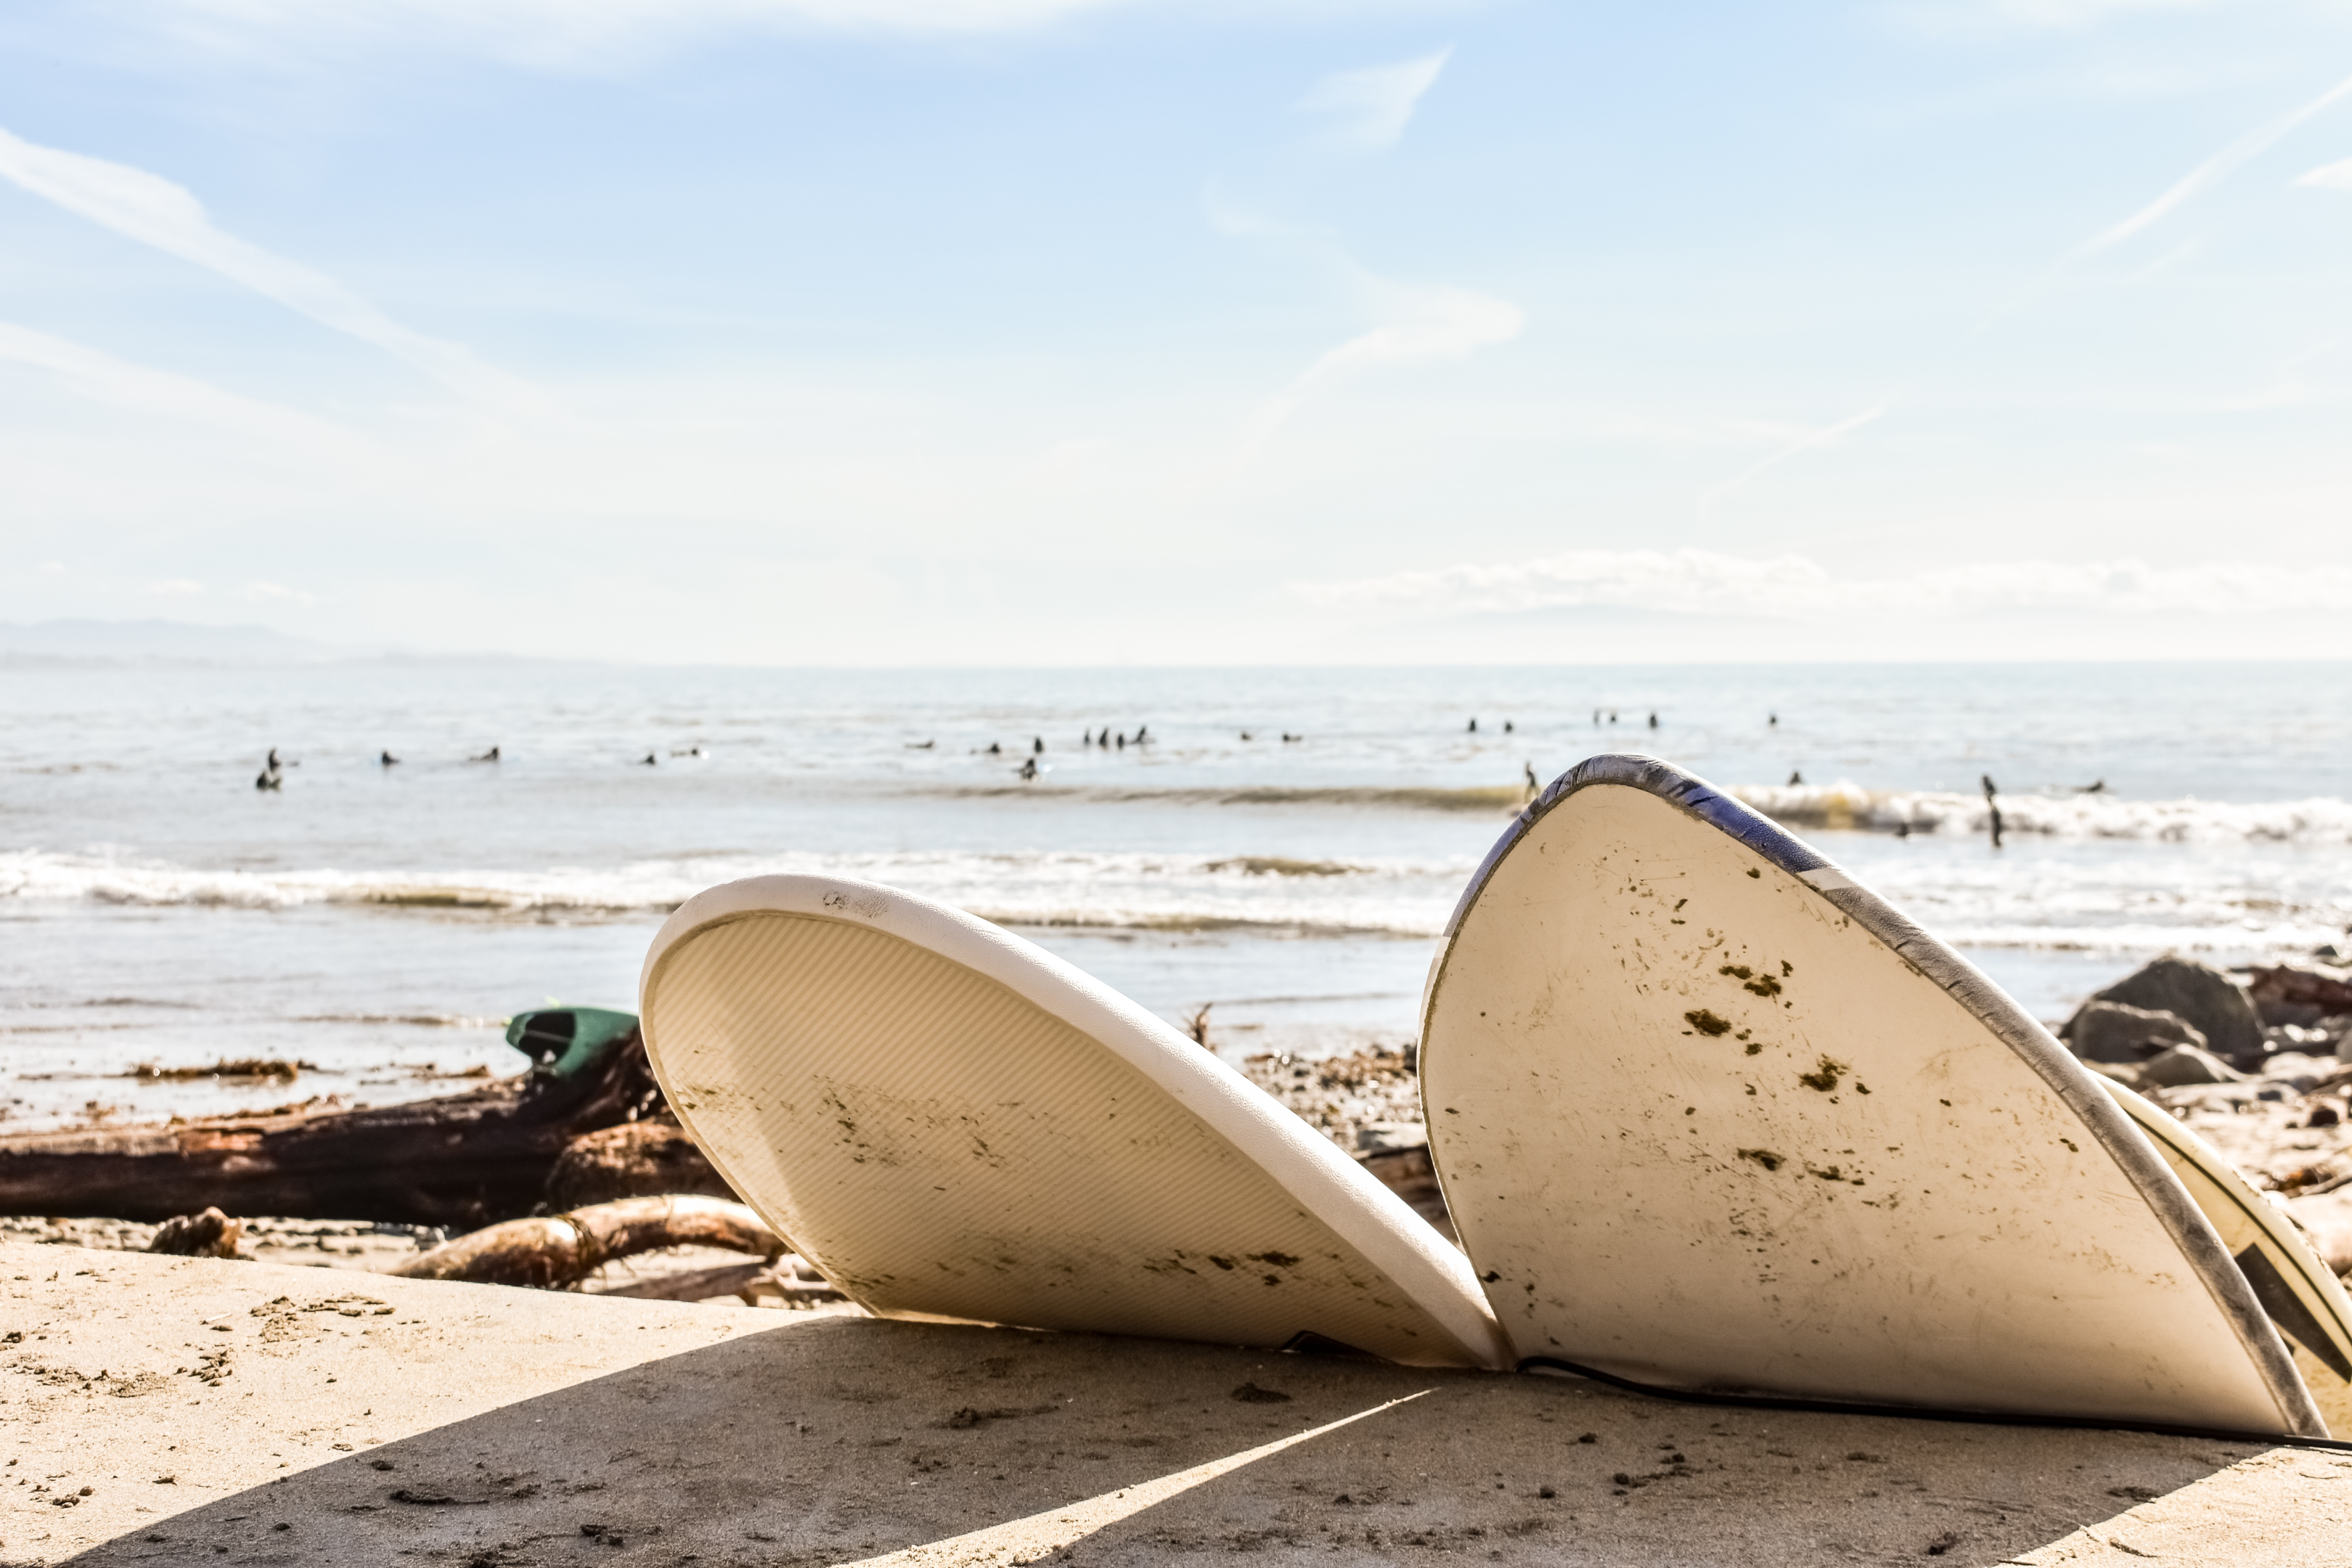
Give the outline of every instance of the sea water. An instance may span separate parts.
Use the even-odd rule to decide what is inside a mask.
[[[2352,922],[2352,725],[2346,666],[1790,666],[1397,669],[754,670],[394,659],[256,668],[16,661],[0,665],[0,1127],[28,1129],[98,1113],[133,1120],[331,1095],[357,1104],[447,1091],[453,1074],[520,1066],[500,1038],[509,1014],[555,1001],[630,1007],[646,944],[667,910],[701,887],[767,870],[867,877],[942,900],[1016,929],[1179,1024],[1197,1017],[1227,1056],[1410,1042],[1422,978],[1462,884],[1537,781],[1601,751],[1645,751],[1738,791],[1965,952],[2042,1017],[2165,950],[2225,963],[2311,953]],[[309,1063],[293,1083],[138,1077],[227,1058]],[[2005,841],[1991,845],[1984,779],[1998,787]],[[281,786],[254,787],[274,746]]]

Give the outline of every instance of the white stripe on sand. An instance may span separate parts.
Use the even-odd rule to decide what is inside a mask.
[[[1027,1563],[1177,1495],[1282,1450],[1423,1396],[1427,1389],[1304,1432],[1185,1470],[992,1527],[845,1564],[843,1568],[1007,1568]]]

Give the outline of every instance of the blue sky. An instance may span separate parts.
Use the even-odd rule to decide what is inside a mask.
[[[874,664],[2352,655],[2352,5],[1951,0],[1796,7],[1109,0],[150,0],[29,1],[0,21],[0,619],[164,616],[351,641],[640,659]]]

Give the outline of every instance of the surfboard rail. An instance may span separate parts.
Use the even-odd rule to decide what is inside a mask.
[[[1629,752],[1591,757],[1555,779],[1512,821],[1472,876],[1446,924],[1424,988],[1422,1005],[1425,1058],[1439,987],[1468,916],[1505,860],[1549,815],[1586,789],[1612,785],[1640,791],[1710,825],[1799,881],[1956,1001],[2029,1068],[2091,1132],[2171,1238],[2237,1339],[2274,1403],[2285,1434],[2324,1439],[2328,1430],[2287,1348],[2247,1279],[2167,1161],[2103,1087],[2053,1036],[1980,972],[1814,848],[1736,798],[1664,760]],[[1440,1184],[1447,1185],[1445,1162],[1432,1138]]]
[[[688,942],[733,922],[783,916],[868,930],[929,952],[1002,988],[1094,1042],[1172,1099],[1396,1286],[1459,1350],[1435,1358],[1436,1363],[1507,1368],[1509,1354],[1466,1259],[1389,1190],[1234,1068],[1165,1022],[1081,970],[998,926],[942,903],[881,884],[815,875],[770,875],[724,884],[692,897],[667,920],[648,948],[640,984],[649,1054],[665,1090],[692,1130],[697,1092],[677,1080],[674,1053],[665,1054],[665,1010],[658,1005],[666,967]],[[722,1175],[756,1207],[758,1184],[741,1178],[720,1139],[699,1139]],[[863,1295],[856,1280],[837,1280],[855,1300]],[[782,1215],[766,1215],[789,1236]]]

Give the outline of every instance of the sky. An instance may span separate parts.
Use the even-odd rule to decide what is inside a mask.
[[[17,0],[0,14],[0,621],[92,617],[260,626],[321,641],[656,662],[1034,665],[2352,657],[2352,0],[1913,0],[1780,6],[1370,0]]]

